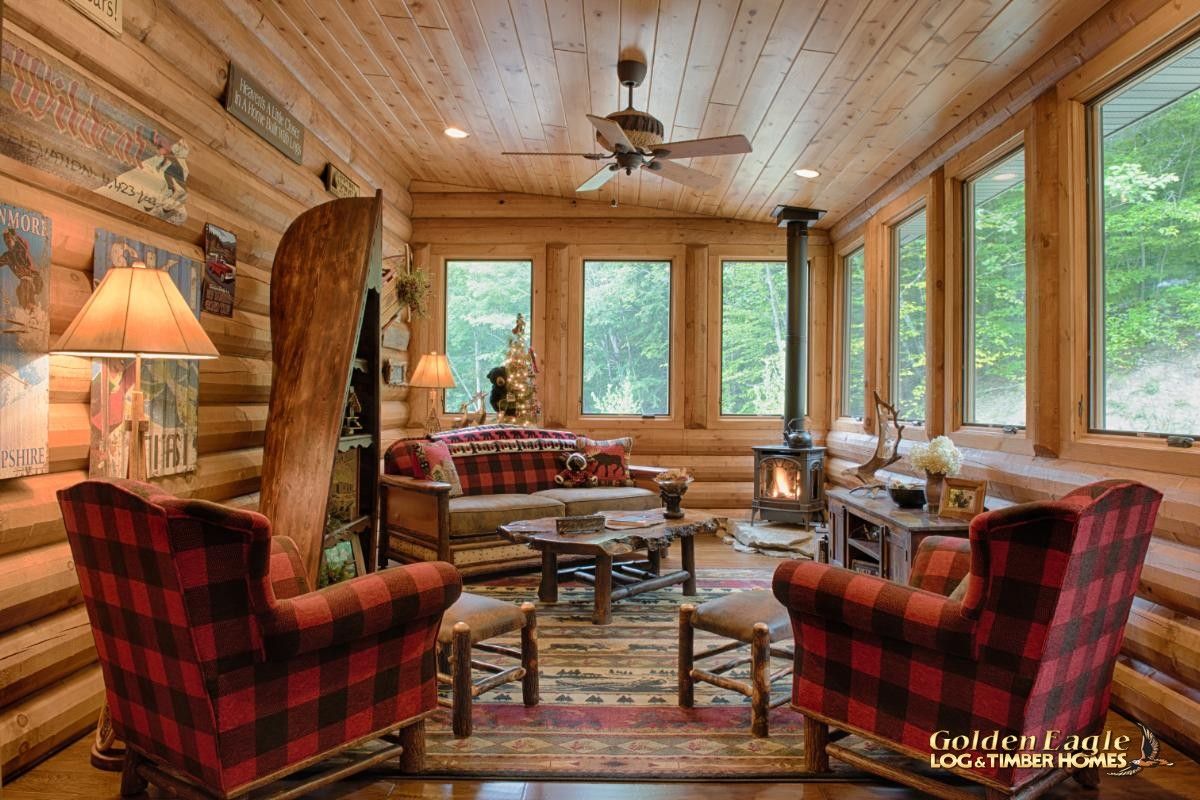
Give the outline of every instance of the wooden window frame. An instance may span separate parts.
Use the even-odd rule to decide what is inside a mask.
[[[430,281],[431,311],[427,334],[415,356],[418,361],[421,354],[432,349],[445,353],[446,321],[446,265],[448,261],[531,261],[531,334],[530,345],[538,355],[544,354],[546,344],[545,325],[537,325],[537,320],[546,318],[545,302],[547,285],[545,247],[520,245],[435,245],[429,248],[428,266]],[[558,378],[543,370],[538,387],[540,394]],[[458,415],[438,409],[438,417],[444,427],[448,427]],[[427,404],[426,391],[410,392],[410,403],[417,402]],[[414,411],[411,418],[418,419]]]
[[[566,423],[573,430],[586,430],[600,436],[628,436],[630,423],[636,423],[638,430],[683,428],[684,415],[684,358],[685,308],[687,247],[680,245],[598,246],[573,245],[568,247],[566,374],[564,384],[567,398]],[[582,389],[583,333],[583,266],[585,261],[665,261],[670,263],[670,290],[668,414],[647,419],[640,416],[584,414]]]
[[[949,160],[945,166],[945,218],[946,242],[944,349],[946,354],[945,384],[943,413],[948,433],[958,446],[1034,455],[1033,429],[1039,393],[1048,389],[1034,380],[1039,331],[1035,315],[1031,314],[1029,300],[1037,290],[1036,273],[1031,242],[1035,233],[1031,220],[1037,196],[1033,178],[1032,113],[1029,106]],[[1026,343],[1026,425],[1013,433],[1007,433],[1000,427],[965,422],[966,345],[967,339],[968,229],[967,183],[1021,148],[1026,154],[1025,187]]]
[[[870,273],[866,231],[861,230],[854,235],[838,243],[834,248],[834,298],[831,327],[835,334],[832,338],[832,376],[830,416],[835,430],[861,433],[870,419],[873,407],[871,372],[869,368],[871,362],[872,316],[869,312],[869,297]],[[860,250],[863,252],[864,358],[864,379],[863,393],[864,413],[862,420],[845,414],[845,401],[847,390],[848,301],[848,257]]]
[[[730,429],[761,429],[776,432],[779,426],[779,415],[727,415],[721,413],[723,322],[724,313],[723,278],[723,267],[726,262],[786,262],[786,245],[775,247],[741,247],[735,248],[709,247],[707,273],[704,277],[707,284],[708,306],[708,321],[706,333],[709,358],[705,368],[708,390],[706,399],[708,427]]]
[[[1061,421],[1061,458],[1100,464],[1118,463],[1131,468],[1200,477],[1200,449],[1169,448],[1161,437],[1118,434],[1091,430],[1092,373],[1090,339],[1093,309],[1090,292],[1095,275],[1093,256],[1097,233],[1088,208],[1093,203],[1088,124],[1089,106],[1179,48],[1200,37],[1200,19],[1184,7],[1164,6],[1057,84],[1059,128],[1060,178],[1067,189],[1059,220],[1062,273],[1060,336],[1062,342],[1060,391],[1057,402]]]

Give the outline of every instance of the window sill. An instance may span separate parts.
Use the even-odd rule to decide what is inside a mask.
[[[1200,477],[1200,444],[1189,448],[1168,447],[1165,439],[1094,433],[1080,435],[1064,446],[1060,458],[1098,464],[1117,466],[1154,472]]]
[[[964,425],[948,434],[953,442],[960,447],[1030,456],[1034,455],[1033,441],[1029,438],[1027,427],[1020,429],[1015,433],[1009,434],[998,428]]]

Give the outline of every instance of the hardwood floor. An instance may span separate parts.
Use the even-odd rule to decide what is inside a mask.
[[[408,780],[381,770],[309,795],[312,800],[467,800],[695,800],[719,792],[723,800],[896,800],[923,797],[921,793],[887,783],[731,783],[719,785],[690,783],[640,783],[498,782],[438,780]],[[93,770],[88,761],[89,740],[84,738],[0,789],[0,800],[118,800],[119,775]],[[1053,800],[1144,800],[1182,800],[1200,795],[1200,764],[1164,744],[1164,757],[1174,762],[1174,766],[1151,769],[1130,777],[1103,776],[1099,791],[1087,790],[1068,780],[1044,796]],[[697,539],[697,562],[699,567],[755,568],[772,571],[780,560],[753,554],[737,553],[714,537],[704,536]],[[1114,712],[1108,722],[1113,731],[1140,740],[1136,726]],[[666,563],[678,565],[678,553],[674,551]],[[782,707],[773,714],[793,713]],[[152,791],[151,798],[168,797]]]

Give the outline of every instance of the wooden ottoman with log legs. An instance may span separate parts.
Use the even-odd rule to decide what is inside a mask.
[[[471,735],[473,701],[475,697],[509,682],[521,680],[523,701],[526,706],[538,705],[539,699],[539,674],[536,633],[536,616],[533,604],[525,601],[520,607],[502,601],[474,594],[463,593],[457,601],[444,612],[438,636],[439,660],[438,682],[452,686],[452,700],[439,699],[439,704],[452,708],[452,727],[455,737],[464,738]],[[473,659],[473,649],[506,656],[520,661],[520,666],[506,667]],[[520,629],[521,644],[519,650],[485,641]],[[474,668],[490,674],[476,682],[471,675]]]

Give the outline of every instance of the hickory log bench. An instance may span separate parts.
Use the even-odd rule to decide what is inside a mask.
[[[611,623],[613,602],[646,592],[678,584],[683,584],[683,595],[696,595],[696,579],[694,535],[716,531],[717,518],[688,509],[680,519],[664,519],[659,511],[636,512],[654,523],[647,527],[610,529],[588,534],[558,534],[555,517],[516,521],[499,526],[500,533],[515,543],[525,544],[541,553],[542,565],[539,598],[543,603],[557,603],[559,580],[578,580],[594,586],[593,623],[603,625]],[[676,539],[681,543],[682,569],[663,573],[661,567],[662,557]],[[579,565],[558,569],[559,555],[585,556],[592,560]],[[606,517],[629,518],[632,512],[607,512]],[[637,560],[641,551],[645,551],[645,560]]]

